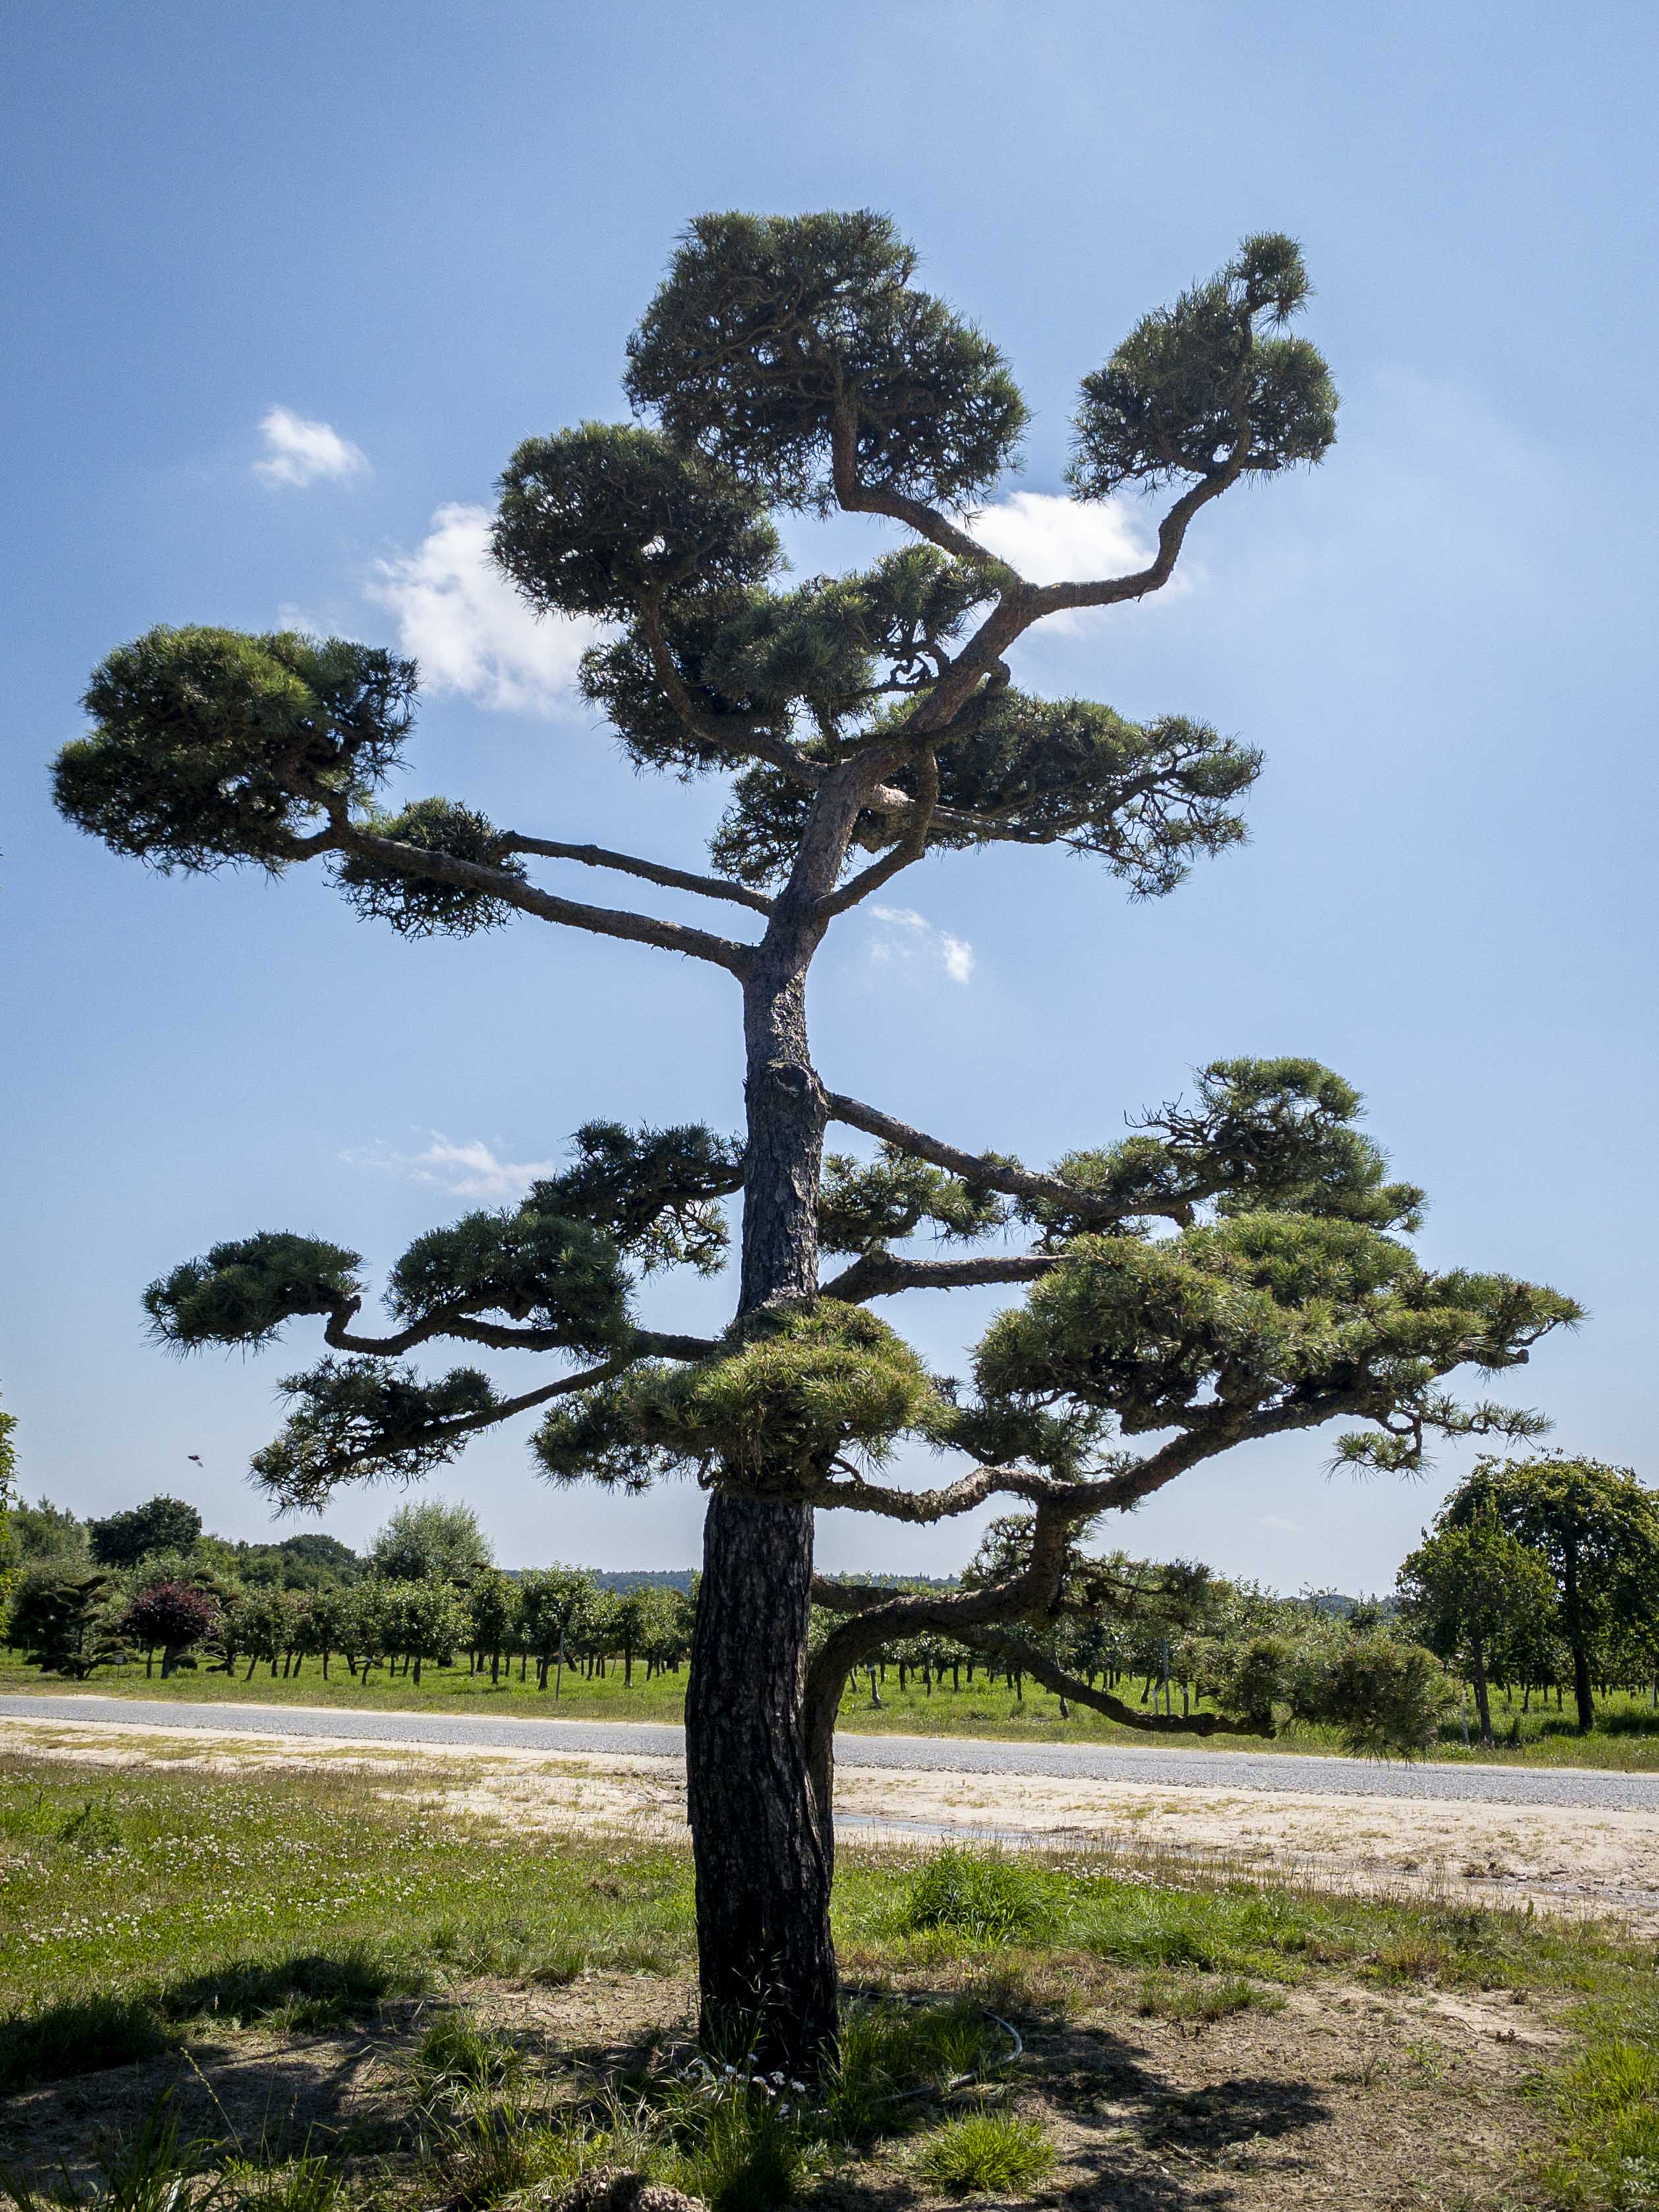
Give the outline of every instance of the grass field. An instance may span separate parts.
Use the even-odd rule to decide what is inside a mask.
[[[111,1770],[47,1754],[0,1760],[0,2183],[24,2209],[70,2199],[124,2212],[214,2204],[231,2212],[471,2212],[538,2202],[586,2167],[622,2162],[692,2191],[721,2212],[762,2212],[792,2201],[887,2212],[990,2192],[1000,2203],[1109,2204],[1142,2212],[1271,2212],[1338,2204],[1487,2212],[1523,2205],[1632,2212],[1659,2204],[1659,1985],[1651,1950],[1600,1928],[1430,1902],[1344,1898],[1189,1874],[1124,1857],[843,1853],[835,1910],[848,1987],[843,2051],[829,2081],[807,2091],[703,2072],[690,2049],[692,1917],[689,1861],[680,1841],[531,1838],[465,1810],[423,1770],[334,1758],[287,1770],[156,1740],[143,1761]]]
[[[234,1677],[203,1668],[164,1680],[138,1665],[100,1670],[83,1686],[41,1674],[7,1651],[0,1654],[0,1694],[64,1692],[79,1687],[103,1695],[253,1703],[283,1702],[380,1711],[513,1712],[569,1718],[679,1722],[684,1715],[684,1673],[645,1680],[642,1668],[625,1687],[620,1669],[591,1681],[567,1668],[556,1696],[551,1677],[545,1692],[516,1674],[492,1687],[487,1673],[471,1676],[465,1667],[424,1668],[421,1685],[378,1668],[368,1684],[352,1680],[337,1662],[325,1681],[318,1660],[307,1660],[295,1676],[240,1666]],[[1122,1744],[1175,1740],[1203,1747],[1203,1739],[1151,1737],[1075,1705],[1062,1717],[1057,1698],[1031,1684],[1018,1699],[1001,1684],[937,1685],[931,1694],[914,1680],[902,1692],[891,1669],[876,1709],[865,1681],[848,1686],[840,1724],[847,1731]],[[1462,1744],[1456,1723],[1429,1754],[1432,1759],[1589,1766],[1632,1771],[1659,1771],[1659,1719],[1644,1699],[1620,1695],[1607,1701],[1594,1735],[1582,1739],[1567,1715],[1512,1706],[1500,1695],[1494,1699],[1494,1723],[1501,1741],[1492,1751]],[[1304,1727],[1271,1739],[1278,1752],[1330,1753],[1342,1749],[1334,1730]],[[1226,1735],[1209,1742],[1218,1757],[1231,1748],[1262,1748],[1267,1739]],[[1139,1688],[1123,1693],[1133,1704]]]

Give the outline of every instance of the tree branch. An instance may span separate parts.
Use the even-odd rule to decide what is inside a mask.
[[[681,890],[740,904],[769,917],[774,902],[765,895],[726,880],[675,868],[588,844],[572,844],[512,834],[504,840],[502,850],[571,860],[585,866],[618,871],[671,889]]]
[[[831,438],[832,475],[837,502],[844,511],[882,514],[901,521],[954,557],[990,572],[999,571],[1018,582],[1015,571],[939,511],[920,501],[889,489],[866,487],[860,483],[857,474],[857,424],[854,409],[843,404],[836,410]]]
[[[610,909],[560,897],[528,884],[510,872],[380,836],[357,824],[347,824],[335,834],[334,846],[378,860],[403,873],[418,875],[485,894],[544,921],[584,929],[592,933],[648,944],[719,965],[741,980],[746,973],[751,954],[748,946],[696,928],[623,910]]]
[[[813,789],[822,779],[822,769],[782,738],[745,721],[741,733],[733,732],[721,720],[700,710],[677,669],[663,629],[660,601],[644,594],[639,600],[640,621],[659,681],[676,714],[689,730],[703,743],[726,753],[766,761],[794,781]]]
[[[975,1186],[1029,1200],[1044,1200],[1062,1205],[1083,1219],[1109,1224],[1151,1216],[1182,1219],[1194,1200],[1191,1194],[1165,1198],[1104,1199],[1066,1183],[1062,1179],[968,1152],[921,1132],[879,1109],[842,1094],[827,1095],[828,1116],[889,1142],[908,1157],[927,1160]]]
[[[380,1357],[392,1357],[438,1338],[474,1342],[493,1348],[547,1351],[568,1348],[558,1332],[506,1326],[477,1320],[460,1308],[443,1308],[398,1332],[377,1338],[353,1333],[349,1326],[362,1305],[360,1298],[337,1302],[325,1327],[325,1340],[331,1348]],[[628,1360],[653,1356],[690,1361],[712,1357],[721,1348],[713,1340],[636,1329],[629,1333],[625,1355]]]
[[[408,1445],[441,1441],[494,1425],[546,1402],[557,1396],[605,1382],[632,1364],[632,1355],[623,1355],[575,1375],[564,1377],[508,1400],[501,1401],[483,1411],[379,1440],[382,1453]]]
[[[952,1632],[960,1643],[1009,1663],[1071,1702],[1085,1705],[1135,1731],[1162,1735],[1273,1735],[1270,1717],[1233,1719],[1217,1714],[1194,1714],[1183,1717],[1149,1715],[1122,1702],[1103,1688],[1096,1688],[1071,1673],[1019,1637],[992,1630],[971,1628],[965,1632]]]
[[[998,564],[1007,581],[996,605],[906,725],[910,734],[943,736],[983,678],[993,673],[1012,644],[1032,624],[1055,612],[1140,599],[1162,587],[1173,572],[1188,526],[1200,508],[1224,491],[1242,473],[1247,454],[1242,444],[1225,462],[1177,500],[1159,525],[1157,556],[1144,570],[1104,581],[1035,586],[1018,579],[1006,564]]]
[[[1315,1426],[1340,1417],[1376,1419],[1361,1393],[1330,1393],[1307,1399],[1294,1397],[1274,1407],[1242,1412],[1224,1403],[1194,1407],[1182,1433],[1138,1463],[1086,1486],[1094,1497],[1094,1510],[1127,1510],[1195,1465],[1240,1444]]]
[[[914,1289],[938,1289],[1020,1283],[1039,1279],[1064,1261],[1065,1254],[1030,1253],[939,1261],[911,1260],[883,1249],[866,1252],[820,1288],[820,1296],[854,1304]]]
[[[1159,525],[1157,553],[1149,566],[1133,574],[1101,581],[1054,584],[1033,588],[1033,621],[1058,611],[1086,607],[1104,606],[1140,598],[1164,586],[1173,572],[1188,526],[1201,507],[1226,490],[1242,474],[1247,453],[1241,446],[1214,473],[1200,480],[1172,506]]]
[[[939,777],[937,753],[930,745],[921,748],[917,760],[920,788],[912,802],[902,836],[890,851],[859,872],[836,891],[819,901],[817,912],[825,921],[853,907],[903,869],[924,855],[938,800]]]
[[[925,1492],[896,1491],[854,1477],[823,1480],[809,1501],[820,1509],[848,1508],[913,1523],[928,1524],[969,1512],[996,1495],[1018,1495],[1034,1504],[1057,1505],[1061,1510],[1073,1487],[1035,1470],[982,1467],[945,1488]]]

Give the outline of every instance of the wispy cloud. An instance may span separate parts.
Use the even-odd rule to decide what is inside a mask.
[[[413,552],[380,562],[368,596],[393,611],[404,649],[416,659],[430,690],[459,693],[488,709],[548,715],[568,710],[574,702],[573,683],[581,653],[599,634],[599,626],[583,618],[538,617],[490,562],[489,547],[491,513],[483,506],[453,502],[436,510],[426,537]]]
[[[365,453],[326,422],[305,418],[282,406],[272,406],[258,425],[266,447],[266,457],[253,463],[253,473],[268,484],[302,488],[316,482],[348,479],[367,472],[370,465]]]
[[[1269,1515],[1261,1516],[1260,1526],[1267,1529],[1277,1533],[1298,1534],[1304,1533],[1302,1525],[1279,1516]]]
[[[938,963],[951,981],[965,986],[970,980],[975,962],[971,945],[965,940],[929,922],[925,916],[912,908],[872,905],[867,915],[883,928],[871,947],[870,959],[879,964],[918,962]]]
[[[428,1146],[416,1152],[400,1152],[383,1146],[343,1155],[350,1164],[393,1174],[441,1188],[453,1196],[508,1200],[521,1198],[533,1182],[553,1174],[556,1164],[552,1159],[516,1163],[502,1159],[490,1145],[478,1139],[458,1142],[433,1131]]]

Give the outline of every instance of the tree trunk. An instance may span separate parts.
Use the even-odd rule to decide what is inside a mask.
[[[1491,1747],[1494,1741],[1491,1717],[1488,1685],[1482,1640],[1478,1634],[1471,1637],[1472,1680],[1480,1727],[1480,1741],[1483,1747]]]
[[[765,1496],[765,1478],[750,1474],[743,1493],[717,1489],[709,1502],[685,1712],[689,1808],[696,1872],[702,2041],[732,2062],[752,2050],[761,2068],[801,2075],[820,2068],[837,2032],[837,1973],[828,1917],[833,1869],[829,1740],[808,1748],[805,1699],[813,1534],[813,1509],[792,1498],[781,1469],[777,1498]],[[747,1131],[739,1316],[814,1295],[817,1288],[817,1205],[826,1101],[808,1056],[804,1006],[805,969],[822,930],[802,908],[835,882],[856,805],[834,829],[837,843],[805,854],[744,984]]]
[[[836,1971],[828,1922],[834,1846],[829,1818],[821,1818],[809,1773],[804,1717],[813,1517],[810,1506],[714,1494],[706,1516],[703,1571],[686,1704],[689,1807],[694,1842],[703,2043],[733,2063],[753,2050],[762,2070],[815,2065],[836,2032]]]
[[[1586,1636],[1580,1601],[1576,1552],[1569,1547],[1564,1560],[1563,1587],[1563,1622],[1571,1656],[1573,1681],[1579,1734],[1586,1735],[1592,1731],[1595,1717]]]

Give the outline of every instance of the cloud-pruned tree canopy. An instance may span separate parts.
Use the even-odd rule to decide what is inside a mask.
[[[150,1288],[151,1322],[173,1346],[267,1343],[297,1322],[321,1322],[323,1357],[287,1381],[290,1416],[254,1472],[282,1503],[313,1507],[342,1482],[414,1480],[453,1461],[477,1431],[534,1411],[536,1461],[554,1482],[696,1480],[709,1494],[688,1711],[690,1807],[697,1864],[704,2028],[747,2038],[764,1990],[758,2050],[795,2071],[819,2062],[836,2020],[829,1914],[832,1721],[848,1668],[896,1636],[945,1633],[1101,1705],[1045,1645],[1093,1522],[1245,1443],[1332,1424],[1351,1462],[1413,1469],[1438,1435],[1532,1436],[1534,1415],[1455,1396],[1449,1378],[1513,1370],[1578,1310],[1552,1290],[1480,1270],[1428,1268],[1413,1249],[1424,1194],[1392,1176],[1349,1085],[1312,1060],[1230,1058],[1200,1070],[1190,1094],[1115,1133],[1111,1115],[1046,1169],[948,1140],[828,1086],[810,1057],[805,989],[811,959],[836,921],[914,865],[1003,844],[1059,846],[1101,862],[1136,897],[1167,895],[1194,863],[1238,844],[1260,752],[1175,708],[1144,714],[1017,687],[1008,655],[1045,619],[1137,603],[1170,581],[1195,519],[1231,488],[1318,462],[1334,437],[1336,401],[1323,358],[1292,326],[1310,295],[1300,248],[1280,234],[1249,237],[1219,273],[1142,319],[1080,386],[1070,478],[1078,501],[1168,494],[1150,551],[1121,573],[1034,580],[975,535],[975,514],[1017,465],[1028,411],[1003,354],[972,322],[918,284],[919,258],[885,215],[859,210],[784,217],[713,212],[690,223],[627,349],[628,422],[580,422],[522,442],[501,477],[492,556],[529,611],[584,625],[581,690],[636,768],[723,783],[726,803],[702,867],[491,821],[457,798],[393,794],[414,706],[412,665],[343,641],[161,627],[109,655],[86,694],[93,726],[59,757],[61,809],[115,849],[166,868],[323,862],[356,913],[411,936],[465,936],[526,917],[689,956],[729,975],[742,994],[745,1125],[739,1133],[592,1122],[520,1203],[428,1231],[389,1270],[386,1328],[366,1329],[362,1262],[310,1235],[264,1232],[216,1246]],[[837,1626],[811,1644],[813,1513],[830,1507],[932,1523],[1005,1506],[1018,1532],[974,1582],[950,1593],[819,1584]],[[1006,1286],[1012,1298],[953,1376],[932,1373],[873,1301],[965,1285]],[[782,567],[777,519],[836,511],[898,525],[902,538],[850,574],[794,577]],[[736,1312],[706,1338],[649,1327],[646,1290],[664,1269],[717,1270],[737,1261]],[[549,1355],[552,1379],[508,1396],[474,1364],[427,1375],[420,1356],[451,1345]],[[1397,1734],[1422,1685],[1331,1677],[1312,1698],[1322,1714],[1350,1698]],[[640,907],[580,900],[544,881],[564,867],[629,881]],[[701,901],[702,923],[660,917],[647,891]],[[899,1477],[915,1454],[945,1462],[933,1487]],[[876,1148],[825,1152],[832,1121]]]

